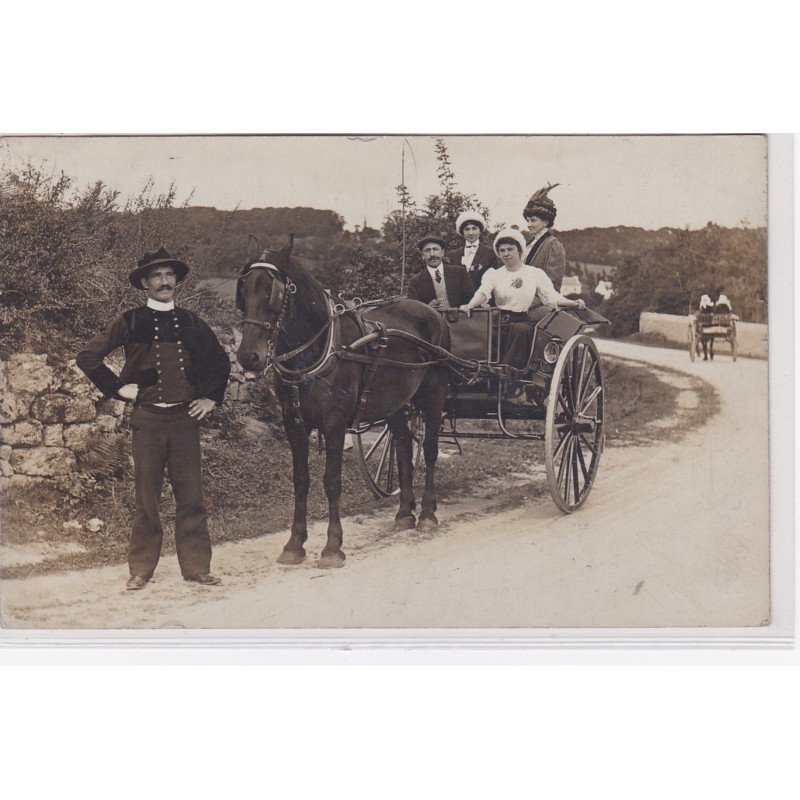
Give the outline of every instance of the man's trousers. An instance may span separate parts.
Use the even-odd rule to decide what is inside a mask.
[[[171,407],[137,406],[132,417],[136,506],[128,553],[130,575],[138,575],[150,580],[160,557],[163,534],[159,510],[165,467],[173,490],[176,506],[175,535],[177,555],[182,575],[188,577],[210,572],[211,548],[201,482],[200,422],[188,415],[188,404]]]

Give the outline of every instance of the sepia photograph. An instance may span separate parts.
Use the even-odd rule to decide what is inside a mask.
[[[771,552],[769,358],[776,341],[769,294],[781,279],[770,261],[769,146],[767,135],[393,135],[5,137],[0,142],[0,620],[8,631],[418,631],[490,631],[509,637],[534,630],[765,630],[775,620]]]

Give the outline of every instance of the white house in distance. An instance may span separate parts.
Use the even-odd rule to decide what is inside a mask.
[[[600,280],[597,285],[595,289],[595,293],[601,296],[604,300],[608,300],[614,294],[611,281],[606,281]]]
[[[560,291],[561,294],[567,297],[581,294],[582,289],[580,280],[578,276],[565,276],[562,280]]]

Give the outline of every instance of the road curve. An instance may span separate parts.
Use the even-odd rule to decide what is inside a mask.
[[[663,442],[650,447],[606,448],[593,494],[578,514],[562,516],[548,499],[488,517],[474,500],[440,508],[441,528],[431,538],[414,532],[392,534],[389,547],[358,549],[365,531],[388,526],[385,518],[345,522],[346,567],[323,572],[313,565],[324,542],[324,524],[310,526],[308,563],[290,569],[274,563],[287,534],[265,536],[215,548],[214,569],[224,577],[224,586],[208,589],[181,582],[174,556],[163,558],[153,582],[141,593],[124,592],[125,566],[3,582],[1,598],[4,624],[12,628],[401,628],[738,627],[764,624],[769,618],[769,566],[767,362],[719,355],[713,362],[689,362],[688,353],[601,340],[601,352],[680,370],[708,381],[719,393],[721,412],[680,442]]]

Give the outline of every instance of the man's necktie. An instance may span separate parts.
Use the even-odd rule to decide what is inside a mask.
[[[437,283],[441,283],[442,279],[441,272],[437,269],[435,272],[435,280]]]

